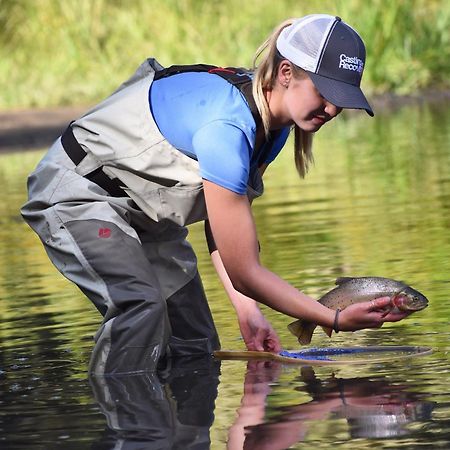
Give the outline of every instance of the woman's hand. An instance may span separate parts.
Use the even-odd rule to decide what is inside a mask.
[[[401,320],[411,314],[411,312],[405,312],[390,308],[391,301],[389,297],[380,297],[369,302],[357,303],[349,306],[340,312],[338,319],[338,327],[339,331],[354,331],[366,328],[380,328],[384,322],[395,322]]]
[[[240,330],[245,343],[248,350],[253,351],[265,351],[277,353],[282,350],[280,340],[275,331],[259,309],[255,302],[251,307],[237,310]]]

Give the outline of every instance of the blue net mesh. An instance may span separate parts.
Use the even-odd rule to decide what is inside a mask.
[[[332,361],[335,357],[339,357],[345,355],[353,355],[364,354],[368,355],[382,352],[387,353],[394,352],[398,352],[399,348],[394,347],[390,349],[389,347],[380,348],[362,347],[346,347],[342,348],[310,348],[296,352],[284,350],[278,354],[281,356],[297,359],[318,360],[328,360]],[[411,353],[417,352],[417,349],[413,347],[407,348],[402,346],[401,351],[403,353]]]

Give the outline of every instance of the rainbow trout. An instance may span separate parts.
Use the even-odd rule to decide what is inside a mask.
[[[339,309],[343,310],[348,306],[356,303],[369,301],[381,297],[391,297],[391,302],[390,309],[393,310],[397,309],[401,311],[416,311],[424,309],[428,304],[428,300],[424,295],[400,281],[379,277],[343,277],[337,279],[335,283],[338,286],[321,297],[318,301],[325,306],[334,310]],[[309,344],[317,324],[300,319],[288,325],[289,331],[296,336],[301,344]],[[332,328],[322,327],[329,337],[331,338]]]

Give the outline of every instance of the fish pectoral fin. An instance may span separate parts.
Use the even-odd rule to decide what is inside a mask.
[[[296,336],[300,344],[305,345],[311,342],[313,332],[317,325],[313,323],[307,322],[302,320],[298,320],[288,324],[288,328],[291,333]]]
[[[326,333],[329,338],[331,338],[332,332],[333,332],[332,328],[328,327],[322,326],[323,331]]]
[[[287,327],[290,332],[295,336],[297,337],[301,334],[302,328],[302,320],[297,320],[295,321],[290,323]]]

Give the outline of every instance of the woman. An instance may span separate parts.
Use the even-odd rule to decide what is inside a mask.
[[[90,298],[104,317],[91,358],[90,372],[97,375],[128,373],[155,370],[161,357],[211,353],[220,347],[218,338],[197,270],[195,255],[186,240],[186,224],[208,219],[206,230],[214,263],[236,310],[242,334],[249,350],[280,351],[279,339],[258,308],[257,301],[294,318],[302,318],[343,331],[381,326],[384,321],[399,320],[405,316],[382,312],[388,299],[354,305],[337,314],[296,289],[259,263],[258,242],[250,206],[251,200],[262,193],[261,175],[283,146],[291,128],[295,129],[296,164],[301,176],[305,175],[311,158],[311,135],[346,108],[364,109],[374,115],[359,86],[365,59],[365,47],[359,35],[339,18],[326,15],[313,15],[281,24],[256,55],[266,52],[253,76],[239,69],[223,69],[212,66],[180,66],[164,69],[153,59],[146,60],[133,76],[108,98],[71,124],[29,177],[29,200],[22,209],[23,217],[39,235],[52,262]]]

